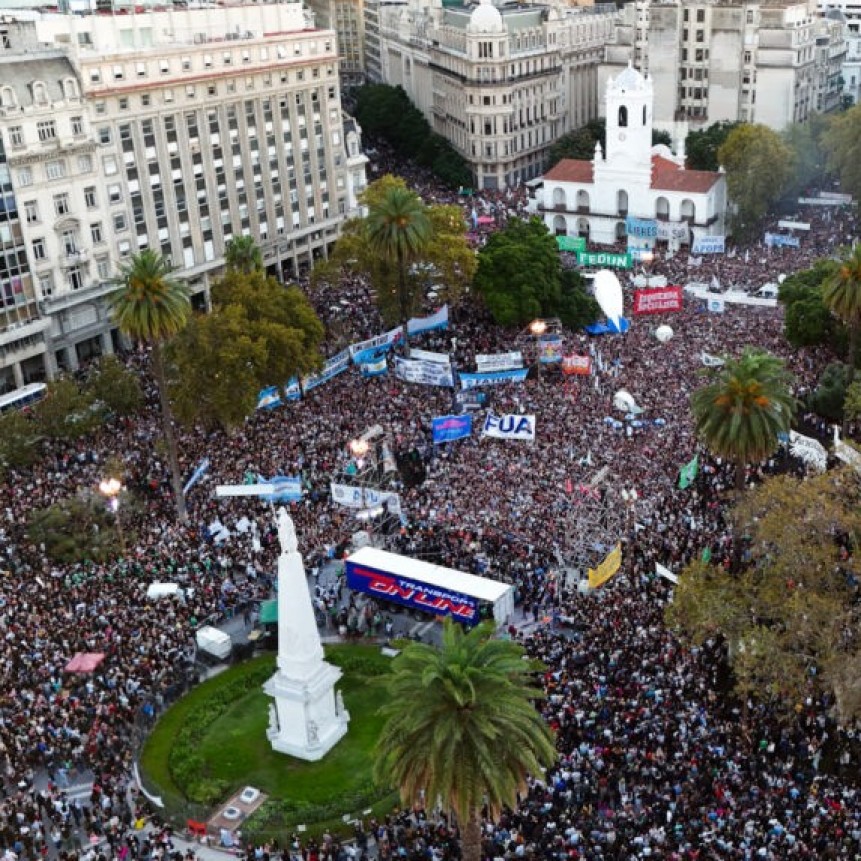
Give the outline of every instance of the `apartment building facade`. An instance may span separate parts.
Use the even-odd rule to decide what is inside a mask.
[[[366,182],[358,128],[341,113],[335,33],[311,28],[299,2],[264,5],[160,10],[124,15],[76,15],[25,13],[6,16],[0,27],[0,133],[9,201],[0,233],[5,270],[0,272],[0,295],[12,294],[12,307],[3,306],[0,327],[0,387],[11,388],[116,349],[118,343],[104,300],[120,267],[145,246],[170,257],[177,277],[189,283],[195,304],[205,306],[211,279],[222,270],[225,244],[234,236],[250,233],[260,245],[266,264],[288,279],[328,252],[346,216],[357,213],[357,195]]]
[[[539,176],[544,169],[547,151],[558,137],[585,124],[599,113],[598,69],[606,43],[612,39],[618,14],[614,5],[578,7],[555,5],[495,4],[489,0],[468,5],[437,0],[411,0],[402,4],[375,4],[373,28],[365,25],[379,43],[372,53],[368,42],[368,57],[379,55],[379,68],[368,71],[385,83],[402,86],[436,132],[445,137],[471,166],[479,189],[500,189]]]
[[[639,0],[626,6],[614,45],[609,46],[599,75],[602,83],[618,74],[629,62],[648,72],[655,85],[655,128],[669,129],[681,121],[694,128],[725,120],[755,122],[780,130],[794,122],[805,122],[813,112],[835,110],[840,106],[841,70],[847,49],[842,29],[817,14],[815,0],[750,2],[746,0],[728,0],[690,3],[679,0]]]

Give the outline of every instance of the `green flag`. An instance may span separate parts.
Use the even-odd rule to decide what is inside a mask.
[[[695,454],[692,460],[681,468],[679,472],[679,489],[685,489],[690,486],[697,474],[698,470],[698,455]]]
[[[711,559],[711,546],[706,546],[702,553],[701,560],[705,563],[709,563]]]

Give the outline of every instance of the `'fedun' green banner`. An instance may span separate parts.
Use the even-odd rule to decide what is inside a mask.
[[[577,258],[578,265],[591,268],[609,268],[628,269],[632,267],[632,257],[630,253],[577,251]]]

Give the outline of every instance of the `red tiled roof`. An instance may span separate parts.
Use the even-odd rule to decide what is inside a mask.
[[[721,175],[717,172],[685,169],[673,162],[661,156],[656,155],[652,156],[652,175],[651,188],[657,190],[696,193],[707,193],[719,179]]]
[[[568,159],[562,159],[549,171],[543,176],[544,180],[589,184],[593,184],[593,166],[592,161]]]

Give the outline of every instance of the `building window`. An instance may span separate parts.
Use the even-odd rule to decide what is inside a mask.
[[[49,181],[65,178],[66,174],[66,165],[64,161],[60,160],[47,162],[45,167],[46,171],[46,176]]]
[[[48,121],[41,121],[37,123],[37,127],[38,139],[43,142],[54,140],[57,138],[56,123],[52,120]]]
[[[86,187],[84,190],[84,198],[86,209],[94,209],[97,205],[96,187]]]
[[[116,157],[113,155],[103,156],[103,169],[106,176],[110,176],[115,175],[118,171],[118,166]]]
[[[43,297],[49,297],[53,294],[54,284],[54,280],[52,272],[39,276],[39,283],[40,291]]]
[[[108,195],[110,204],[122,203],[122,190],[120,184],[116,184],[108,186]]]
[[[102,224],[99,222],[90,225],[90,229],[91,239],[93,244],[101,244],[104,240],[102,228]]]
[[[128,229],[126,214],[122,213],[118,213],[113,216],[113,227],[115,232],[122,232]]]
[[[80,136],[84,134],[84,129],[83,118],[79,116],[71,117],[71,128],[73,136]]]
[[[159,61],[159,69],[161,74],[168,74],[170,71],[170,65],[168,60],[163,59]]]
[[[146,77],[146,64],[142,62],[136,62],[136,73],[138,77]]]
[[[95,104],[96,115],[106,115],[107,110],[106,102],[100,101]]]
[[[36,201],[28,201],[24,203],[25,219],[27,224],[37,223],[40,221],[38,209],[38,205]]]
[[[107,280],[111,274],[111,268],[110,259],[107,257],[99,257],[96,261],[98,275],[100,279]]]
[[[69,201],[69,197],[68,193],[61,193],[61,194],[54,195],[53,199],[55,215],[60,216],[66,215],[70,212]]]
[[[78,170],[79,173],[87,173],[91,172],[93,168],[92,161],[92,157],[89,155],[80,155],[77,160]]]
[[[113,65],[112,72],[114,80],[123,80],[124,76],[124,70],[122,65]]]
[[[24,147],[23,129],[19,126],[13,126],[8,129],[9,142],[11,147],[16,148]]]
[[[118,101],[118,109],[122,111],[128,110],[129,106],[129,101],[128,97],[120,97]]]
[[[618,127],[627,127],[628,123],[628,112],[626,106],[620,106],[618,110]]]
[[[44,239],[35,239],[32,244],[33,256],[35,260],[40,261],[46,259],[47,254]]]
[[[151,104],[151,94],[145,94],[141,96],[141,107],[149,107]]]
[[[181,61],[182,71],[187,71],[191,70],[191,58],[188,56],[182,56]]]
[[[24,167],[19,169],[16,175],[17,183],[18,187],[25,187],[31,185],[33,182],[33,175],[31,167]]]
[[[94,68],[89,71],[90,83],[101,83],[101,78],[100,69]]]

